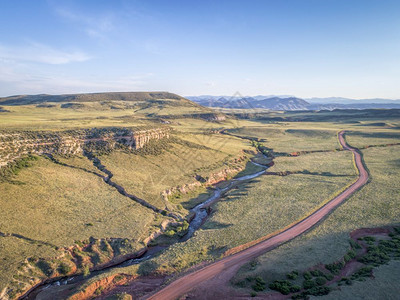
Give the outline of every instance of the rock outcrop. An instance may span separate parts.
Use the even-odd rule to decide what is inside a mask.
[[[169,128],[164,127],[162,128],[142,128],[138,129],[120,128],[106,128],[100,129],[96,128],[83,130],[74,130],[58,132],[8,132],[0,133],[0,167],[4,166],[22,156],[29,154],[78,154],[82,153],[84,149],[97,150],[111,150],[115,148],[124,146],[133,149],[140,149],[151,140],[165,138],[169,138]]]

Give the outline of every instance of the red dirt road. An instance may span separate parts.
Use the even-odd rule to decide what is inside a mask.
[[[186,275],[178,279],[148,298],[152,300],[169,300],[175,299],[194,289],[206,281],[210,280],[210,284],[214,281],[221,281],[222,277],[226,282],[232,277],[241,265],[259,256],[300,235],[311,228],[330,213],[360,188],[368,182],[368,173],[364,167],[361,155],[357,149],[348,146],[343,136],[344,131],[341,131],[338,136],[340,143],[344,149],[353,152],[355,163],[359,173],[357,181],[336,197],[320,208],[309,216],[282,232],[253,246],[235,254],[226,257],[201,269]]]

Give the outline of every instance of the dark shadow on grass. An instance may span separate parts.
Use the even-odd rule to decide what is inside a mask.
[[[303,170],[301,171],[290,171],[270,172],[266,172],[265,176],[266,175],[269,175],[284,176],[300,174],[307,175],[317,176],[334,177],[351,177],[354,175],[344,174],[334,174],[330,172],[312,172],[308,170]]]
[[[212,229],[222,229],[227,228],[232,226],[232,224],[226,224],[214,221],[207,221],[202,227],[203,230]]]
[[[57,246],[55,245],[44,241],[33,239],[30,238],[19,234],[13,233],[8,233],[0,232],[0,237],[13,237],[24,240],[28,242],[33,244],[44,245],[54,248],[57,248]]]
[[[395,159],[397,160],[392,160],[389,162],[391,166],[392,165],[398,167],[400,167],[400,159]]]
[[[189,210],[193,208],[200,203],[205,201],[205,199],[206,199],[212,195],[212,189],[208,188],[206,191],[199,194],[195,197],[191,198],[184,202],[179,203],[186,209]],[[198,200],[200,198],[203,200]]]
[[[79,167],[67,164],[60,161],[55,158],[52,154],[47,153],[43,155],[54,163],[63,166],[68,167],[74,169],[80,170],[94,175],[98,177],[99,177],[103,178],[104,177],[100,174],[82,167]]]
[[[366,132],[354,131],[350,131],[346,134],[348,135],[365,137],[366,138],[376,138],[395,139],[400,139],[400,133],[388,132]]]

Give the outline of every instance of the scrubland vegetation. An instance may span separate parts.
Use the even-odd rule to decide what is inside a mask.
[[[152,239],[152,234],[164,229],[167,240],[173,241],[176,231],[186,232],[188,224],[184,219],[180,224],[164,225],[172,219],[146,208],[126,197],[104,182],[106,174],[94,166],[92,162],[81,154],[59,155],[50,153],[45,155],[23,154],[13,162],[1,168],[1,177],[0,248],[2,259],[0,267],[0,293],[8,285],[10,297],[17,295],[42,279],[66,275],[75,272],[87,274],[94,268],[126,254],[133,255],[140,253]],[[104,165],[116,174],[113,180],[125,187],[128,192],[144,199],[164,210],[174,211],[184,217],[200,198],[191,202],[198,194],[208,195],[208,185],[233,176],[244,168],[252,154],[243,151],[254,151],[253,147],[242,140],[224,136],[203,135],[205,129],[211,122],[198,117],[191,119],[199,125],[192,126],[193,134],[174,132],[171,137],[149,142],[142,148],[134,151],[120,147],[113,150],[102,151],[85,146],[85,151],[94,151]],[[110,102],[78,102],[79,106],[67,106],[57,103],[49,103],[40,105],[6,106],[11,109],[0,121],[5,139],[9,132],[27,134],[33,143],[39,137],[41,142],[47,142],[47,131],[51,139],[58,139],[62,129],[75,128],[64,132],[71,137],[77,129],[80,138],[81,128],[103,127],[108,125],[124,127],[148,127],[167,126],[175,121],[162,121],[157,114],[185,115],[184,122],[190,123],[188,113],[210,115],[209,111],[187,101],[161,100],[155,108],[154,103]],[[3,149],[2,155],[7,155],[10,149]],[[43,130],[45,126],[46,130],[36,134],[34,130]],[[58,130],[55,138],[51,130]],[[121,105],[118,109],[109,106]],[[43,152],[48,150],[44,145]],[[125,118],[129,112],[131,117]]]
[[[240,171],[245,165],[247,158],[243,150],[251,150],[251,146],[240,140],[229,141],[229,137],[209,136],[206,141],[203,136],[185,136],[176,135],[165,147],[164,151],[158,155],[133,155],[122,152],[116,152],[100,157],[102,162],[114,175],[113,180],[126,188],[129,192],[145,199],[154,205],[162,209],[167,208],[173,210],[177,209],[177,205],[181,205],[187,209],[194,206],[187,205],[188,196],[194,197],[194,192],[214,174],[217,181],[225,179],[223,172],[225,170],[231,170],[231,176]],[[166,195],[166,191],[171,192]]]
[[[136,151],[122,147],[108,151],[94,151],[93,155],[113,174],[112,180],[128,193],[145,200],[164,212],[172,212],[179,216],[179,221],[153,211],[128,198],[106,183],[106,174],[94,166],[93,162],[83,155],[24,155],[8,166],[0,168],[0,255],[0,294],[6,286],[12,286],[14,295],[23,290],[22,283],[35,283],[50,276],[64,276],[75,272],[87,274],[95,268],[119,256],[141,252],[149,241],[151,246],[171,245],[152,258],[128,267],[110,269],[99,275],[86,279],[76,288],[81,291],[92,282],[112,274],[176,276],[197,264],[221,258],[228,250],[257,239],[292,223],[333,197],[356,179],[351,152],[341,150],[337,138],[337,131],[347,129],[346,138],[350,145],[361,148],[370,175],[370,182],[312,230],[243,267],[232,281],[234,287],[253,295],[277,290],[286,293],[301,292],[306,286],[312,295],[326,294],[326,284],[335,273],[335,263],[346,256],[353,257],[348,233],[360,227],[374,227],[399,223],[398,203],[400,170],[400,146],[376,147],[371,146],[400,143],[400,122],[390,115],[346,115],[336,120],[339,112],[307,113],[270,112],[250,117],[237,112],[222,120],[210,110],[179,99],[154,99],[147,103],[140,100],[132,102],[115,99],[100,101],[85,99],[67,100],[80,105],[63,105],[57,101],[22,105],[2,105],[8,112],[1,113],[0,124],[2,132],[28,129],[35,131],[103,127],[164,126],[171,128],[170,137],[152,141]],[[210,197],[215,183],[260,171],[262,167],[251,164],[250,159],[263,164],[274,163],[263,176],[236,185],[209,209],[210,215],[194,236],[186,241],[180,240],[188,228],[192,207]],[[376,286],[384,288],[389,296],[396,292],[396,285],[389,284],[395,277],[396,261],[390,260],[390,264],[373,268]],[[349,298],[352,292],[374,288],[368,279],[364,282],[341,286],[342,291],[330,291],[329,298],[338,295]],[[303,275],[320,262],[329,267],[324,274]],[[164,232],[161,236],[150,240],[151,233]],[[78,264],[71,263],[73,256],[79,260]],[[257,154],[257,149],[269,157]]]
[[[364,158],[371,175],[371,181],[313,230],[281,247],[262,256],[258,260],[257,267],[252,270],[249,266],[244,267],[232,282],[239,282],[247,277],[255,277],[259,276],[269,284],[282,278],[294,269],[299,270],[305,270],[320,263],[329,264],[336,262],[348,252],[349,248],[348,240],[350,231],[360,228],[385,226],[399,223],[400,212],[397,204],[399,191],[398,180],[400,173],[400,169],[396,161],[400,154],[400,146],[372,148],[363,150]],[[378,285],[384,286],[392,290],[384,292],[392,295],[396,294],[398,286],[389,283],[394,280],[395,272],[390,276],[377,278],[373,281]],[[373,285],[367,280],[364,287],[373,289]],[[352,298],[351,293],[346,292],[347,297]],[[377,268],[377,272],[382,272],[378,270],[386,266]],[[347,137],[351,140],[350,133]],[[334,295],[340,295],[336,291]],[[341,289],[346,290],[347,286]],[[357,284],[360,288],[362,284]]]

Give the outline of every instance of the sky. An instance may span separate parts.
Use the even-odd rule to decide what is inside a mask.
[[[242,95],[293,95],[304,98],[313,97],[385,98],[400,99],[400,0],[338,0],[210,1],[206,0],[164,1],[149,0],[137,1],[97,1],[26,0],[12,1],[0,0],[0,96],[23,94],[52,94],[117,91],[168,91],[182,95],[232,95],[238,92]]]

